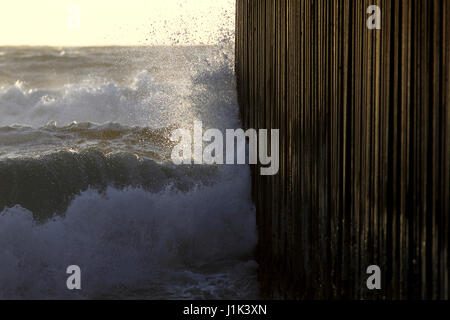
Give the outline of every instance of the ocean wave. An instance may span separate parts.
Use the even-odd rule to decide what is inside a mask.
[[[0,209],[19,205],[31,211],[37,220],[43,221],[55,215],[64,213],[75,196],[89,189],[104,191],[109,187],[124,189],[130,187],[139,188],[156,193],[167,187],[182,191],[187,191],[198,185],[209,184],[218,177],[214,175],[216,166],[176,166],[169,162],[159,163],[151,159],[138,157],[134,154],[128,153],[114,153],[106,155],[95,149],[90,149],[82,152],[71,152],[63,151],[34,158],[4,159],[0,163]]]
[[[247,299],[258,298],[257,265],[253,260],[253,250],[257,242],[254,207],[251,200],[249,166],[176,166],[167,159],[173,143],[167,139],[174,128],[190,128],[195,120],[201,120],[206,128],[236,128],[240,126],[234,81],[232,51],[205,47],[188,48],[143,48],[138,50],[126,48],[63,49],[27,48],[7,49],[3,59],[8,65],[0,90],[0,244],[2,250],[0,262],[0,299],[51,298]],[[69,291],[66,287],[66,267],[74,263],[82,268],[82,291]]]
[[[2,250],[2,258],[0,262],[0,299],[21,298],[76,298],[213,299],[235,299],[257,297],[256,264],[252,259],[252,252],[256,242],[255,217],[248,187],[250,176],[248,167],[238,167],[238,171],[217,183],[207,186],[197,186],[186,192],[180,192],[167,188],[157,193],[139,189],[124,189],[108,188],[102,193],[90,189],[82,193],[71,202],[63,217],[56,217],[43,224],[35,221],[31,212],[18,206],[5,210],[0,215],[0,246]],[[73,264],[80,265],[82,272],[82,291],[73,292],[66,289],[66,267]]]
[[[125,125],[133,125],[156,128],[167,126],[175,122],[177,118],[174,109],[178,110],[184,106],[182,98],[183,87],[165,83],[155,83],[149,71],[141,71],[132,81],[129,85],[120,85],[114,82],[96,83],[86,81],[80,84],[70,84],[57,89],[28,89],[26,84],[18,80],[14,86],[0,89],[0,125],[5,126],[15,124],[38,126],[42,126],[49,122],[54,121],[61,125],[68,125],[74,121],[81,122],[92,122],[97,123],[116,122]]]
[[[113,152],[126,152],[133,153],[141,157],[145,157],[160,161],[168,160],[170,148],[174,145],[169,136],[174,127],[152,129],[147,127],[127,126],[116,123],[95,124],[90,122],[82,123],[72,123],[67,126],[57,126],[56,122],[51,122],[44,126],[36,128],[28,126],[17,125],[0,127],[0,150],[4,153],[0,155],[0,159],[13,158],[34,157],[51,153],[70,150],[78,152],[94,148],[106,154]]]

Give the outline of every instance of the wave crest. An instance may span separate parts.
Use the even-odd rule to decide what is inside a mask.
[[[0,90],[0,125],[20,124],[25,125],[40,126],[53,120],[62,125],[68,125],[74,121],[81,122],[93,122],[97,123],[116,122],[125,125],[135,125],[146,127],[159,128],[171,123],[170,111],[177,105],[182,105],[181,88],[169,83],[161,84],[155,82],[148,71],[142,71],[135,77],[129,86],[121,85],[114,82],[107,82],[100,84],[95,84],[89,81],[79,84],[70,84],[57,89],[48,90],[40,89],[27,89],[26,84],[19,81],[13,86]]]
[[[249,173],[246,169],[234,178],[212,186],[195,188],[185,193],[165,190],[157,194],[140,189],[119,190],[110,187],[102,194],[90,189],[76,197],[69,207],[64,217],[56,217],[44,224],[35,224],[30,212],[20,207],[11,208],[0,214],[0,244],[2,251],[0,282],[0,298],[104,298],[175,299],[245,299],[257,297],[256,264],[252,259],[252,251],[257,241],[254,219],[254,210],[251,202],[242,200],[250,197],[248,187],[241,181],[249,179]],[[66,267],[74,263],[82,268],[82,291],[72,292],[66,289]],[[247,179],[242,179],[244,173]]]
[[[177,190],[186,191],[196,185],[207,184],[212,181],[215,168],[208,166],[176,166],[168,162],[158,163],[153,160],[139,157],[130,153],[119,153],[106,155],[96,149],[79,152],[60,152],[36,158],[7,159],[0,162],[0,181],[9,182],[0,184],[0,209],[19,205],[33,212],[36,219],[45,220],[56,214],[63,214],[75,196],[90,188],[103,192],[110,186],[120,189],[130,187],[139,188],[156,193],[169,186]]]

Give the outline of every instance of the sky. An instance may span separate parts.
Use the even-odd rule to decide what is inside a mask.
[[[223,35],[231,35],[234,29],[234,8],[235,0],[0,0],[0,46],[25,45],[68,46],[142,45],[186,45],[213,44],[223,39]]]

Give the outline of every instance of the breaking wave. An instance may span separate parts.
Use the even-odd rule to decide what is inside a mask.
[[[60,125],[68,125],[74,121],[99,123],[114,122],[129,125],[148,127],[156,127],[167,126],[177,121],[171,108],[175,106],[183,108],[182,94],[183,88],[172,85],[155,83],[148,71],[142,71],[132,81],[130,85],[120,85],[114,82],[107,82],[96,85],[89,81],[78,84],[68,84],[58,89],[28,89],[26,84],[19,81],[13,86],[0,90],[0,125],[5,126],[14,124],[41,126],[54,121]]]
[[[139,52],[138,72],[121,76],[128,64],[117,72],[114,60],[127,49],[94,48],[52,55],[40,48],[22,48],[23,56],[7,53],[1,59],[11,69],[0,71],[0,83],[9,83],[0,88],[0,259],[0,299],[109,298],[172,299],[249,299],[258,297],[258,286],[253,251],[257,241],[255,217],[250,188],[250,169],[246,166],[175,166],[168,160],[171,144],[168,138],[173,127],[190,127],[195,120],[202,120],[205,126],[221,129],[240,127],[231,57],[219,49],[218,56],[211,55],[211,48],[149,48],[150,65]],[[82,269],[82,291],[69,291],[66,287],[66,267],[75,264]],[[104,79],[90,78],[91,73],[107,75]],[[71,71],[86,65],[90,66],[79,73]],[[53,82],[53,66],[60,71]],[[15,79],[29,79],[14,83]],[[29,83],[50,85],[34,86]]]
[[[252,257],[252,250],[256,243],[254,212],[247,185],[250,179],[247,167],[240,167],[240,171],[216,184],[208,186],[193,186],[186,193],[167,187],[159,192],[149,192],[141,188],[128,188],[123,191],[109,186],[103,193],[90,189],[83,192],[72,201],[64,216],[57,216],[45,223],[39,223],[34,220],[30,211],[18,206],[5,210],[0,216],[0,245],[2,252],[0,279],[0,298],[114,298],[167,299],[245,299],[257,297],[256,272],[257,266]],[[80,265],[82,272],[82,290],[74,293],[66,289],[66,267],[73,264]]]

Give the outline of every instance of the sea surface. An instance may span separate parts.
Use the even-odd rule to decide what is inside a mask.
[[[233,69],[234,59],[232,50],[224,46],[160,47],[51,48],[47,47],[0,47],[0,299],[104,299],[253,299],[258,297],[257,264],[252,255],[257,241],[254,206],[251,201],[249,166],[174,165],[170,159],[171,148],[170,133],[177,128],[192,128],[194,120],[202,120],[205,128],[240,128],[240,124]],[[82,290],[69,291],[66,286],[66,268],[71,265],[80,265]]]

